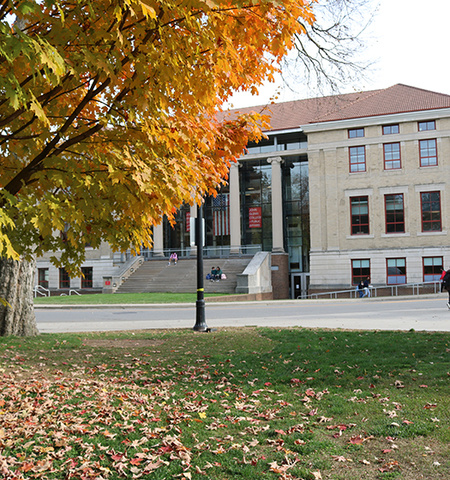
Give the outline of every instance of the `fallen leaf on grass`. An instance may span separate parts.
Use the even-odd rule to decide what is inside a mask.
[[[387,463],[380,468],[379,467],[379,471],[384,473],[386,472],[390,472],[398,470],[400,470],[399,462],[397,461],[393,461]]]
[[[374,437],[371,435],[365,438],[360,435],[359,435],[351,437],[348,443],[356,445],[360,445],[369,440],[373,439]]]
[[[352,462],[352,460],[345,457],[346,456],[338,455],[332,455],[333,460],[337,461],[338,462]]]

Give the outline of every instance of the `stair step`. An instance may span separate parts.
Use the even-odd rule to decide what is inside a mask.
[[[191,293],[196,291],[197,285],[197,259],[180,259],[176,265],[169,265],[167,260],[152,259],[145,262],[126,280],[125,280],[115,293],[171,292],[176,293]],[[205,279],[204,284],[205,293],[235,293],[237,284],[237,275],[243,272],[250,262],[252,257],[242,257],[237,259],[208,259],[203,261],[204,278],[210,272],[213,266],[219,265],[222,270],[228,278],[215,283]]]

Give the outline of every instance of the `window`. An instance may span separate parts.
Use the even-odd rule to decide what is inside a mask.
[[[93,267],[82,267],[81,270],[82,274],[81,281],[81,288],[92,288],[93,284]]]
[[[399,125],[397,124],[393,124],[395,125],[387,125],[383,126],[383,135],[396,134],[400,133],[399,132]]]
[[[441,213],[440,194],[439,190],[434,192],[421,192],[421,204],[422,226],[422,232],[441,231]]]
[[[349,147],[350,163],[350,173],[359,172],[363,172],[366,170],[365,149],[363,145],[358,147]]]
[[[49,269],[47,268],[39,268],[38,271],[38,285],[48,289],[49,277]]]
[[[439,281],[443,268],[443,257],[423,257],[423,281],[428,282]]]
[[[357,260],[352,260],[352,285],[358,285],[363,279],[363,281],[370,277],[370,259],[359,259]]]
[[[392,259],[387,259],[387,285],[400,284],[406,284],[406,262],[405,258],[394,258]]]
[[[403,194],[394,194],[392,195],[385,195],[385,203],[386,225],[386,233],[405,233],[404,214],[404,207]]]
[[[432,166],[437,166],[437,150],[436,139],[432,139],[428,140],[419,140],[420,165],[421,167]]]
[[[364,128],[358,128],[356,129],[349,129],[348,132],[348,138],[353,138],[364,137]]]
[[[351,211],[351,235],[369,234],[369,223],[368,200],[368,196],[361,196],[359,197],[350,197]]]
[[[436,128],[434,119],[433,121],[430,121],[418,122],[418,130],[420,131],[435,130]]]
[[[67,271],[63,268],[60,268],[59,271],[59,288],[70,288],[70,278]]]
[[[383,145],[384,157],[384,170],[396,169],[401,169],[400,148],[400,143],[390,143]]]

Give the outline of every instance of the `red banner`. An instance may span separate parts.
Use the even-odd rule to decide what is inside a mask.
[[[249,228],[261,228],[262,226],[262,218],[261,207],[250,207],[249,210]]]

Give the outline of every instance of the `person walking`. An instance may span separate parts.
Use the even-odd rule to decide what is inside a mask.
[[[450,310],[450,269],[448,269],[443,276],[441,276],[442,281],[441,288],[441,292],[444,292],[442,291],[447,290],[449,297],[447,302],[447,306]]]
[[[359,298],[362,298],[364,295],[364,283],[362,279],[358,285],[357,284],[356,291],[358,292]]]
[[[363,282],[364,288],[364,294],[363,296],[371,297],[370,286],[370,279],[368,276],[364,283]]]

